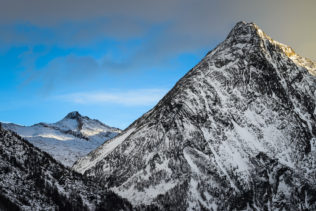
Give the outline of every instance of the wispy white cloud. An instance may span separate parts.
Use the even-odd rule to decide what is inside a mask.
[[[167,93],[167,89],[138,89],[136,90],[119,91],[107,92],[102,91],[94,92],[83,92],[73,93],[56,96],[54,98],[59,100],[64,101],[70,102],[78,104],[118,104],[128,106],[147,106],[154,105]]]

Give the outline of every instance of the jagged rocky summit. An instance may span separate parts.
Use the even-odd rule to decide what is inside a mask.
[[[122,131],[120,129],[108,126],[99,121],[82,115],[79,112],[75,111],[69,113],[61,120],[55,123],[49,124],[45,123],[41,123],[30,126],[23,126],[10,123],[8,124],[2,123],[4,128],[15,132],[42,150],[48,153],[63,164],[67,166],[72,166],[74,162],[91,151],[95,149],[105,142],[105,141],[114,137]]]
[[[132,124],[118,136],[106,142],[97,149],[77,161],[73,167],[77,171],[102,181],[104,185],[128,200],[136,207],[151,206],[163,210],[283,210],[316,210],[316,113],[315,109],[316,97],[316,64],[310,60],[298,55],[289,47],[273,40],[253,23],[238,22],[226,39],[207,55],[175,85],[173,89],[152,109]]]
[[[116,195],[116,194],[103,188],[96,182],[65,167],[54,159],[48,154],[35,147],[27,141],[22,138],[14,132],[3,129],[0,123],[0,210],[6,211],[23,210],[67,210],[71,211],[90,210],[131,210],[132,208],[129,202]]]

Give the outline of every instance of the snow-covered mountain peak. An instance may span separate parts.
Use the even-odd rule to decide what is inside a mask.
[[[290,47],[273,40],[270,36],[265,33],[259,26],[252,22],[248,23],[243,21],[239,21],[233,28],[228,35],[225,41],[223,42],[233,42],[233,44],[240,44],[248,42],[249,43],[253,45],[260,45],[261,47],[265,47],[262,42],[268,41],[277,45],[284,49],[287,53],[289,55],[296,52]]]
[[[3,124],[4,128],[15,132],[36,146],[52,155],[55,159],[60,161],[65,165],[70,166],[80,157],[95,149],[107,140],[114,137],[122,131],[117,128],[111,127],[95,119],[91,119],[86,116],[82,116],[79,112],[75,111],[69,113],[61,120],[55,123],[40,123],[29,126],[22,126],[14,124]]]
[[[94,120],[91,120],[89,117],[83,116],[77,111],[73,111],[73,112],[68,113],[63,119],[55,123],[54,125],[61,128],[62,129],[66,130],[79,131],[83,129],[84,123],[88,124],[88,122],[94,122]]]
[[[224,42],[227,45],[236,46],[234,47],[249,45],[253,48],[258,48],[255,50],[262,51],[267,57],[271,57],[268,59],[274,59],[271,56],[271,51],[277,51],[282,53],[296,64],[308,70],[310,74],[316,76],[316,63],[310,59],[302,57],[295,52],[292,47],[286,45],[274,40],[261,29],[254,23],[248,23],[241,21],[236,24],[229,34]],[[244,52],[241,53],[244,54]]]
[[[307,66],[297,60],[294,51],[288,47],[273,40],[253,23],[240,22],[236,25],[227,38],[213,50],[182,78],[176,84],[154,108],[137,120],[118,136],[103,144],[96,150],[77,161],[73,167],[77,172],[96,177],[118,194],[128,199],[135,205],[157,205],[163,210],[287,210],[316,209],[316,201],[313,197],[316,192],[316,153],[315,149],[316,131],[316,80]]]
[[[64,119],[75,119],[82,118],[82,116],[78,111],[75,111],[68,113],[65,117]]]
[[[242,21],[241,21],[237,23],[236,24],[230,32],[227,37],[227,38],[232,37],[237,37],[250,36],[259,35],[258,30],[260,30],[258,26],[254,23],[249,23]]]
[[[59,128],[63,130],[69,130],[81,132],[84,135],[89,136],[96,135],[101,132],[105,132],[109,131],[114,132],[120,132],[120,129],[112,127],[109,126],[103,123],[98,120],[89,118],[89,117],[81,115],[78,111],[74,111],[69,113],[63,118],[63,119],[51,125]]]

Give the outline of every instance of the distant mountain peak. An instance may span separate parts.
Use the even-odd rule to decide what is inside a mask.
[[[31,143],[52,155],[56,159],[60,161],[65,165],[70,166],[80,157],[86,154],[90,151],[96,148],[105,141],[115,136],[122,131],[119,129],[111,127],[103,123],[98,120],[92,119],[86,116],[82,116],[77,110],[69,113],[61,120],[55,123],[38,123],[31,126],[22,126],[14,124],[4,124],[3,127],[9,130],[14,131],[21,136],[27,139]]]
[[[78,119],[79,117],[83,117],[82,116],[78,111],[74,111],[69,113],[65,116],[65,119]]]

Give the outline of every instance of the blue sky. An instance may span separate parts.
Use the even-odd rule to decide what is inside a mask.
[[[154,2],[141,0],[130,3],[130,1],[104,1],[96,0],[87,2],[83,0],[65,1],[11,0],[0,4],[0,121],[29,125],[40,122],[54,122],[59,120],[69,112],[76,110],[83,114],[100,120],[109,125],[124,128],[154,106],[180,78],[203,58],[205,54],[223,40],[238,20],[253,21],[274,38],[292,46],[305,56],[315,59],[315,28],[315,13],[309,8],[314,8],[314,1],[306,1],[304,5],[297,5],[297,1],[249,1],[194,1],[180,0]],[[279,14],[297,14],[294,16],[283,16]],[[269,11],[269,16],[265,11]]]
[[[163,57],[157,54],[157,58],[147,58],[142,51],[147,51],[145,42],[153,42],[158,34],[163,32],[164,28],[160,27],[139,37],[126,38],[122,41],[107,37],[96,39],[85,45],[50,43],[46,43],[45,37],[56,36],[61,29],[48,30],[25,23],[10,26],[19,34],[32,34],[28,36],[39,36],[38,41],[32,39],[30,44],[21,42],[1,49],[0,57],[1,79],[0,85],[1,89],[0,117],[2,122],[12,122],[25,125],[29,125],[39,122],[53,122],[59,120],[70,111],[77,110],[84,115],[99,119],[109,125],[124,128],[154,106],[175,83],[207,53],[208,49],[199,49],[194,52],[185,52]],[[156,52],[147,52],[153,54]]]

